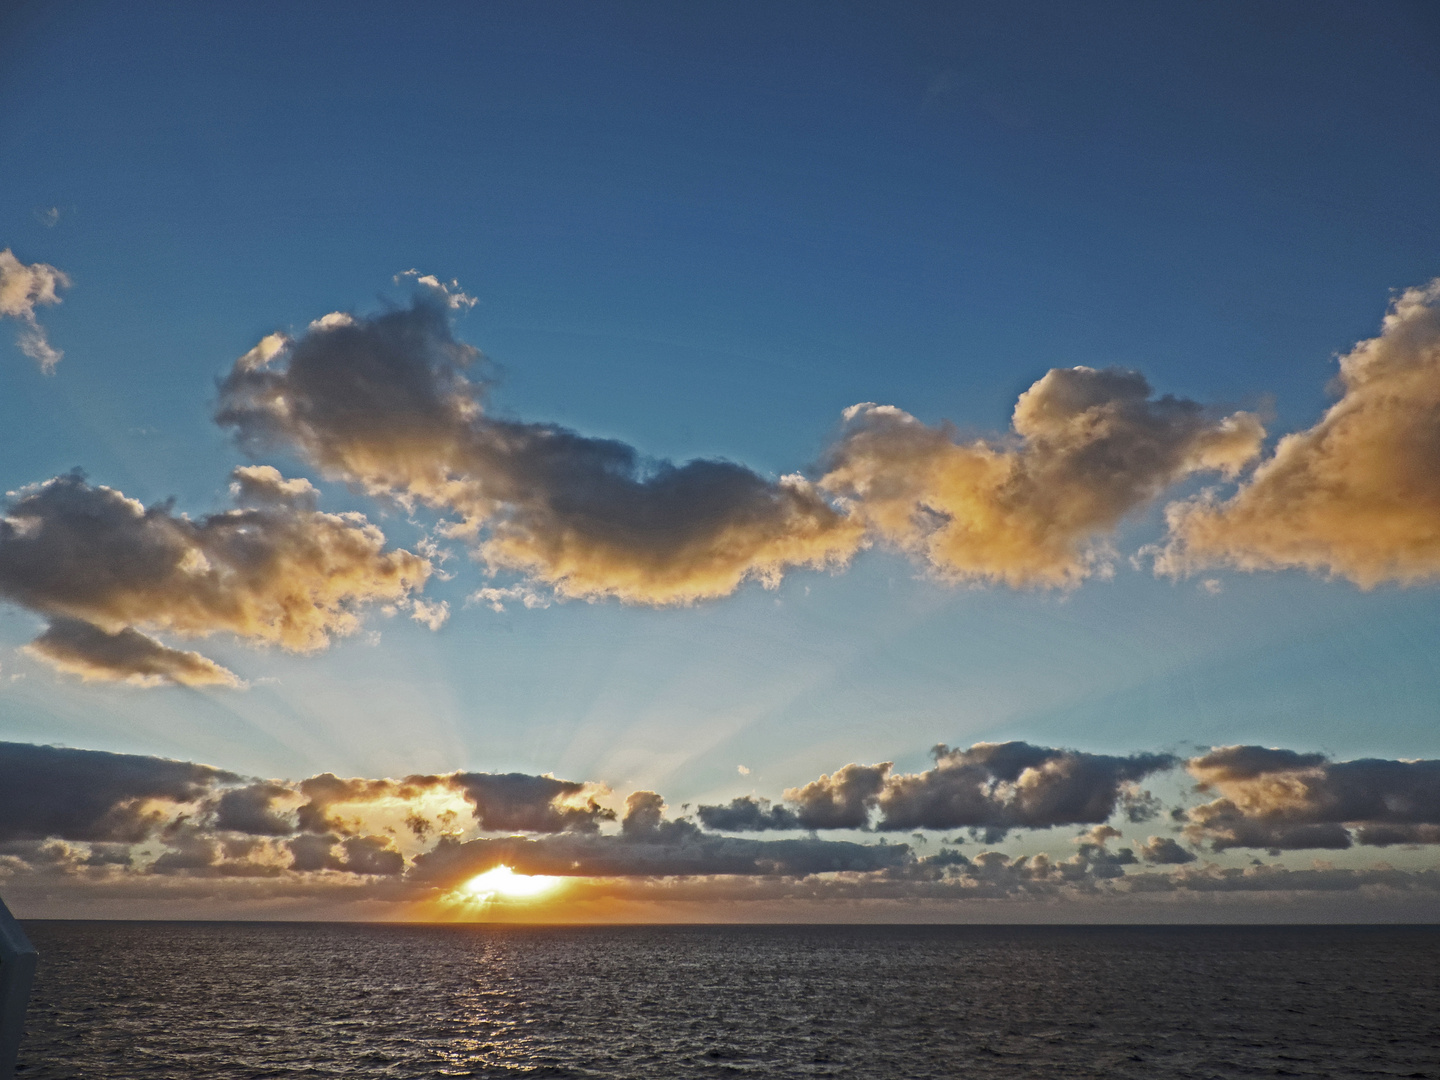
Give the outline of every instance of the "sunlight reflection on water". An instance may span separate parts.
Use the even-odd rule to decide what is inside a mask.
[[[1242,1076],[1440,1076],[1440,931],[1432,929],[1330,928],[1171,929],[868,927],[524,928],[520,927],[32,922],[26,926],[43,957],[21,1060],[24,1078],[246,1078],[850,1076],[867,1078],[1100,1076],[1125,1078]]]

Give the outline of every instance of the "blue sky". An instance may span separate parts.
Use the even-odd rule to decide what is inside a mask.
[[[364,512],[393,546],[414,550],[438,520],[337,481],[291,445],[248,457],[213,419],[220,379],[267,333],[293,335],[333,310],[364,317],[410,302],[413,267],[476,299],[453,313],[453,335],[487,357],[489,414],[620,440],[657,459],[728,458],[768,478],[818,469],[849,405],[877,401],[974,438],[1005,433],[1018,396],[1053,368],[1117,366],[1141,371],[1156,391],[1262,416],[1269,438],[1309,428],[1336,399],[1336,358],[1377,333],[1393,298],[1440,275],[1438,14],[1425,4],[906,4],[254,4],[233,9],[37,2],[0,15],[0,246],[69,275],[60,303],[36,311],[61,361],[45,376],[0,327],[0,481],[11,492],[82,466],[93,483],[197,517],[227,507],[231,469],[258,462],[316,483],[323,510]],[[118,685],[60,674],[18,650],[45,626],[34,608],[0,607],[0,739],[176,758],[268,777],[516,770],[661,791],[669,805],[781,793],[854,760],[924,770],[931,746],[1011,739],[1111,754],[1258,743],[1349,758],[1439,758],[1436,578],[1360,588],[1341,573],[1212,569],[1174,581],[1129,557],[1165,537],[1164,505],[1221,481],[1213,474],[1182,477],[1108,533],[1116,576],[1065,590],[948,583],[883,542],[856,554],[844,572],[795,568],[773,592],[751,580],[733,595],[672,608],[579,599],[496,613],[467,595],[525,579],[507,571],[491,582],[460,540],[424,594],[452,608],[440,630],[373,611],[360,631],[306,656],[220,634],[186,643],[245,679],[249,688]]]

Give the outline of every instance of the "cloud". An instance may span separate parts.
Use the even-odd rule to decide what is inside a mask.
[[[54,267],[44,263],[22,264],[9,248],[0,251],[0,315],[16,319],[22,324],[17,343],[22,352],[39,363],[43,372],[51,373],[64,354],[49,344],[46,334],[36,317],[36,306],[60,304],[58,289],[70,286],[70,280],[66,274]]]
[[[1181,865],[1195,861],[1197,856],[1177,843],[1173,838],[1152,836],[1139,846],[1142,857],[1147,863],[1167,865]]]
[[[833,507],[815,486],[798,475],[772,480],[725,460],[694,460],[680,464],[648,460],[623,442],[587,437],[558,426],[502,419],[489,414],[477,350],[452,338],[449,309],[430,289],[407,308],[315,325],[295,340],[272,334],[238,361],[221,385],[216,419],[253,452],[278,447],[294,451],[326,474],[377,495],[423,504],[457,516],[450,533],[473,540],[476,554],[492,569],[517,571],[567,597],[615,597],[636,603],[674,604],[727,595],[751,578],[773,586],[789,566],[840,566],[861,544],[861,528]],[[497,603],[514,597],[497,592],[479,598]]]
[[[352,874],[390,877],[401,874],[405,869],[404,857],[387,837],[379,836],[353,836],[342,839],[334,835],[301,835],[286,843],[292,856],[291,869],[300,872],[334,871]]]
[[[812,838],[791,840],[753,840],[705,833],[685,822],[665,822],[670,828],[609,835],[565,834],[532,839],[520,838],[481,839],[463,842],[443,837],[431,851],[415,856],[415,880],[450,885],[502,863],[521,873],[597,877],[657,877],[731,875],[797,877],[840,872],[863,873],[902,865],[910,855],[908,844],[866,845]]]
[[[1412,584],[1440,580],[1440,279],[1422,287],[1407,290],[1394,301],[1377,337],[1361,342],[1339,361],[1342,397],[1313,428],[1281,438],[1273,455],[1226,501],[1209,494],[1168,507],[1169,539],[1156,558],[1156,571],[1177,576],[1220,564],[1248,571],[1293,568],[1344,577],[1367,589],[1385,582]]]
[[[86,681],[121,681],[140,686],[151,687],[167,683],[189,686],[241,686],[241,680],[232,672],[197,652],[173,649],[129,627],[111,633],[82,620],[56,616],[42,634],[24,648],[27,653],[61,672],[78,676]]]
[[[616,813],[599,805],[594,797],[605,789],[597,785],[524,774],[455,773],[445,778],[445,782],[473,804],[475,819],[480,828],[491,831],[559,832],[570,830],[594,833],[602,822],[614,820]]]
[[[1289,905],[1299,896],[1355,892],[1370,904],[1407,897],[1424,906],[1440,889],[1440,871],[1386,866],[1296,869],[1258,863],[1243,867],[1203,863],[1173,840],[1152,836],[1136,850],[1121,845],[1121,829],[1100,822],[1073,839],[1078,850],[1064,858],[986,850],[969,857],[947,844],[926,855],[908,843],[859,843],[808,837],[761,839],[707,832],[686,818],[669,819],[663,798],[654,791],[631,792],[618,831],[592,797],[597,785],[518,774],[457,773],[391,778],[342,778],[326,773],[300,781],[254,780],[210,767],[160,758],[0,743],[0,877],[7,893],[31,904],[62,898],[139,903],[152,915],[158,903],[188,897],[206,904],[371,904],[356,911],[385,911],[372,905],[441,903],[469,877],[504,863],[518,872],[566,877],[565,902],[658,901],[709,904],[752,901],[785,904],[890,903],[898,915],[926,906],[978,902],[1181,902],[1204,895],[1267,895]],[[1214,783],[1247,783],[1338,765],[1316,755],[1241,747],[1214,751],[1199,769]],[[955,754],[1018,778],[1062,753],[1021,744],[983,744]],[[467,838],[464,828],[405,827],[423,812],[454,825],[448,805],[473,808],[473,828],[517,833]],[[420,906],[396,910],[433,918],[436,909]],[[756,812],[778,809],[754,799]]]
[[[384,551],[384,536],[360,514],[323,514],[313,509],[314,490],[305,480],[285,481],[273,468],[237,469],[233,490],[246,505],[193,520],[175,513],[169,502],[148,508],[111,488],[90,485],[78,471],[22,490],[11,499],[0,525],[0,597],[50,619],[50,628],[29,647],[34,657],[86,678],[199,685],[239,685],[235,675],[198,654],[172,649],[145,635],[140,628],[199,638],[222,631],[254,643],[310,653],[359,628],[365,604],[404,602],[424,584],[432,568],[427,560],[403,550]]]
[[[200,802],[222,784],[237,781],[238,776],[208,766],[153,757],[14,743],[0,743],[0,841],[49,839],[127,843],[143,841],[175,808]]]
[[[935,767],[925,772],[891,777],[877,801],[882,813],[877,828],[890,830],[969,827],[983,830],[992,843],[1011,829],[1104,823],[1113,815],[1130,787],[1151,774],[1172,768],[1177,762],[1172,755],[1144,753],[1124,757],[1034,746],[1025,742],[977,743],[968,750],[952,749],[942,744],[935,748]]]
[[[772,806],[769,800],[744,796],[735,798],[728,804],[716,805],[702,805],[697,808],[696,815],[705,828],[717,831],[734,832],[751,832],[771,830],[790,830],[804,828],[796,811],[782,805]]]
[[[780,829],[876,828],[883,831],[970,828],[984,833],[988,843],[1002,839],[1010,829],[1104,823],[1120,808],[1134,821],[1148,818],[1154,798],[1134,786],[1146,776],[1175,767],[1179,760],[1167,754],[1139,754],[1123,757],[1033,746],[1024,742],[979,743],[966,750],[935,746],[935,768],[915,774],[893,774],[891,762],[874,765],[851,764],[806,785],[785,791],[785,805],[772,807],[751,797],[736,798],[727,806],[700,806],[696,814],[707,828],[737,831]]]
[[[885,787],[892,763],[886,762],[876,765],[849,764],[802,787],[787,789],[784,797],[796,807],[795,817],[806,828],[863,828],[867,826],[870,810]]]
[[[293,799],[295,793],[290,787],[274,783],[260,782],[226,791],[219,799],[216,807],[215,828],[224,831],[234,831],[256,836],[285,836],[294,833],[297,827],[294,821],[276,809],[277,804]]]
[[[1185,765],[1202,791],[1217,793],[1221,797],[1187,811],[1186,836],[1195,842],[1208,842],[1214,850],[1245,847],[1279,850],[1312,848],[1346,849],[1355,841],[1375,846],[1440,842],[1440,760],[1405,761],[1373,759],[1333,762],[1324,755],[1252,746],[1227,746],[1189,760]]]
[[[1264,432],[1257,417],[1244,411],[1221,417],[1197,403],[1167,395],[1154,400],[1145,377],[1132,370],[1053,369],[1018,398],[1010,438],[965,440],[949,425],[930,427],[896,407],[862,403],[846,410],[843,434],[828,453],[820,488],[843,497],[856,518],[882,539],[924,559],[941,578],[1025,586],[1069,587],[1109,566],[1105,537],[1128,515],[1159,495],[1165,487],[1196,472],[1214,471],[1232,477],[1259,452]]]

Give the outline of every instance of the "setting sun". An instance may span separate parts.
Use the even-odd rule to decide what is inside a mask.
[[[488,899],[497,895],[509,898],[524,898],[539,895],[556,887],[561,881],[560,877],[518,874],[506,865],[502,864],[470,879],[462,885],[459,891],[473,898]]]

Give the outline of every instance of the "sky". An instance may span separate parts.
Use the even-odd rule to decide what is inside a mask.
[[[1378,921],[1440,917],[1440,202],[1440,15],[1424,3],[1123,4],[248,4],[236,9],[22,1],[0,15],[0,812],[0,892],[20,916],[731,921]]]

